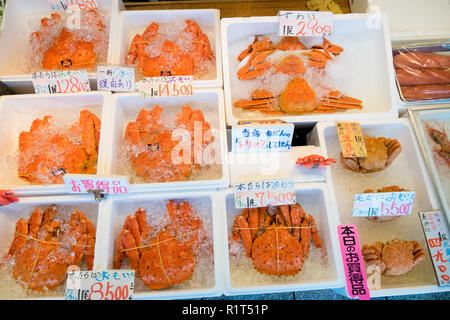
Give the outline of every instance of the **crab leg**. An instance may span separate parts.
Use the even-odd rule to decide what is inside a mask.
[[[252,237],[249,228],[249,226],[245,218],[241,215],[239,215],[236,219],[236,220],[239,230],[244,248],[247,256],[250,257],[251,255],[252,241]]]
[[[248,223],[252,240],[254,239],[258,231],[259,223],[259,216],[258,209],[256,208],[250,208],[249,211]]]
[[[35,210],[34,210],[29,219],[28,222],[29,236],[32,237],[36,237],[38,231],[41,225],[43,214],[42,210],[39,208]]]
[[[314,243],[316,248],[322,248],[322,246],[323,246],[320,238],[318,234],[315,219],[310,215],[309,214],[308,218],[310,222],[311,229],[311,233],[312,239]]]
[[[22,236],[28,234],[28,223],[26,219],[22,218],[17,221],[15,231],[15,235],[7,254],[7,258],[12,256],[17,252],[21,252],[22,249],[26,242],[26,237]]]
[[[120,257],[116,256],[115,265],[120,268],[121,257],[123,257],[123,251],[124,249],[128,257],[130,266],[133,269],[137,272],[139,269],[139,253],[137,249],[132,249],[138,247],[133,236],[129,230],[123,229],[120,233],[117,241],[122,243],[115,248],[120,248],[120,252],[118,249],[118,255],[121,251]]]
[[[149,237],[148,230],[149,226],[147,225],[146,218],[146,212],[144,209],[140,208],[135,212],[135,218],[139,227],[139,231],[142,238],[147,239],[148,235]]]
[[[304,220],[305,213],[299,204],[294,204],[296,205],[291,206],[291,214],[292,224],[295,228],[293,231],[294,237],[298,240],[300,240],[301,230],[299,227],[301,227],[301,222],[303,218]]]
[[[309,253],[309,249],[311,237],[310,222],[308,218],[308,217],[304,219],[301,225],[302,229],[301,230],[301,240],[303,256],[307,257]]]
[[[291,220],[290,210],[290,206],[288,205],[281,205],[280,208],[282,215],[287,226],[289,227],[293,226],[293,224]]]
[[[141,237],[138,223],[136,219],[133,215],[129,215],[126,219],[124,224],[124,228],[130,232],[133,237],[137,247],[141,247]],[[140,254],[142,250],[143,249],[139,249]]]

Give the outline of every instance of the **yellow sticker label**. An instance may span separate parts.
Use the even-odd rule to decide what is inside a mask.
[[[341,146],[342,152],[344,157],[367,157],[367,152],[365,147],[363,135],[362,131],[358,122],[336,122],[336,126]]]

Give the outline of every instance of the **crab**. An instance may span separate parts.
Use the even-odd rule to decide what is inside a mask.
[[[72,125],[67,133],[57,133],[53,127],[51,121],[52,117],[48,116],[33,121],[29,131],[22,131],[19,136],[19,154],[18,177],[33,184],[40,184],[63,183],[63,173],[71,173],[92,174],[96,172],[101,123],[96,115],[85,109],[80,112],[79,121]]]
[[[408,190],[395,185],[393,186],[389,186],[380,188],[376,190],[368,189],[363,192],[364,193],[378,193],[397,192],[408,191]],[[401,216],[374,216],[372,217],[365,217],[369,220],[373,222],[384,222],[391,221]]]
[[[17,221],[15,235],[5,258],[7,260],[14,260],[12,275],[22,287],[38,292],[51,291],[58,287],[63,281],[69,266],[74,265],[81,266],[83,257],[85,257],[87,269],[92,271],[95,246],[95,228],[92,222],[87,218],[83,212],[76,210],[70,215],[70,221],[66,222],[54,218],[57,211],[56,206],[50,206],[44,212],[39,208],[33,211],[28,220],[22,218]]]
[[[450,141],[444,128],[444,124],[440,125],[431,126],[431,125],[425,122],[427,132],[429,136],[436,145],[433,150],[450,168]]]
[[[126,252],[131,267],[149,289],[163,289],[185,281],[191,278],[196,265],[194,249],[198,247],[202,238],[198,236],[198,232],[203,228],[203,222],[197,215],[193,207],[186,201],[177,202],[170,200],[166,205],[170,219],[170,224],[161,229],[151,241],[152,227],[146,223],[146,211],[140,207],[135,214],[127,217],[117,239],[114,261],[114,268],[119,270]]]
[[[293,205],[284,205],[279,207],[271,208],[264,207],[245,209],[235,218],[232,234],[233,240],[237,242],[241,239],[246,256],[251,257],[254,266],[257,271],[264,274],[279,275],[294,275],[301,271],[304,261],[309,255],[311,239],[317,248],[322,248],[323,246],[317,231],[315,220],[311,215],[307,215],[299,203]],[[269,213],[270,210],[275,211],[275,213]]]
[[[296,163],[297,164],[304,167],[313,169],[322,167],[330,165],[333,163],[336,163],[336,160],[331,158],[327,158],[327,159],[322,156],[314,154],[305,157],[299,158],[298,159]]]
[[[367,157],[344,157],[341,151],[340,159],[343,167],[354,172],[365,173],[375,172],[383,170],[392,164],[393,161],[398,157],[402,150],[401,145],[398,140],[384,137],[376,137],[364,135],[364,142],[367,153]]]
[[[142,109],[138,115],[135,122],[129,122],[126,129],[125,136],[125,140],[129,154],[131,158],[131,163],[138,176],[148,181],[161,182],[186,180],[197,170],[202,166],[194,160],[194,152],[191,152],[190,159],[186,159],[183,148],[177,155],[174,148],[179,144],[176,140],[172,140],[172,130],[163,124],[161,117],[164,108],[156,106],[150,111]],[[182,113],[177,115],[177,119],[175,122],[176,128],[188,130],[189,136],[188,147],[192,150],[198,146],[201,150],[214,140],[212,136],[208,140],[206,132],[210,132],[211,128],[209,124],[205,119],[201,110],[193,110],[187,105],[182,107]],[[201,128],[201,144],[194,140],[194,133],[196,124]],[[183,159],[180,163],[171,157],[177,156]],[[194,142],[199,144],[194,146]]]
[[[339,111],[343,111],[349,109],[362,109],[361,100],[346,96],[338,91],[329,91],[328,94],[318,98],[314,90],[309,86],[308,82],[300,77],[296,77],[290,81],[282,92],[279,97],[275,98],[271,92],[267,90],[256,90],[252,92],[252,99],[248,100],[242,99],[235,102],[233,106],[247,110],[279,115],[290,114],[317,113],[327,113]]]
[[[392,276],[398,276],[406,274],[414,268],[425,259],[424,251],[421,245],[416,241],[401,240],[394,238],[395,239],[385,242],[377,242],[371,245],[365,244],[362,248],[362,254],[367,265],[368,266],[374,265],[379,267],[381,275]]]
[[[159,25],[153,21],[144,31],[143,34],[137,34],[133,39],[125,59],[127,64],[136,64],[137,59],[137,69],[141,70],[145,77],[153,77],[165,75],[168,71],[170,75],[192,75],[203,71],[204,67],[204,62],[210,62],[215,59],[209,43],[208,37],[201,30],[197,23],[189,19],[185,19],[186,26],[181,32],[179,38],[184,44],[188,43],[188,47],[181,48],[175,41],[165,39],[157,48],[158,52],[149,53],[147,48],[162,39],[159,33]]]

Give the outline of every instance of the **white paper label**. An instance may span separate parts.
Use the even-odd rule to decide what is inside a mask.
[[[65,71],[47,71],[32,73],[31,77],[36,94],[72,93],[87,92],[91,91],[88,78],[88,74],[86,70],[69,70]]]
[[[126,194],[129,192],[129,188],[128,177],[126,176],[102,177],[95,175],[69,174],[65,174],[63,178],[66,185],[70,193],[86,193],[98,190],[100,192],[104,194]]]
[[[310,11],[279,11],[278,15],[279,17],[279,36],[330,36],[333,31],[334,16],[333,13],[325,11],[316,12]]]
[[[193,76],[163,76],[161,77],[151,77],[145,78],[137,83],[138,88],[140,96],[144,98],[159,97],[166,97],[189,96],[193,96]]]
[[[294,184],[292,180],[264,180],[258,181],[237,184],[234,188],[235,202],[236,209],[272,206],[276,206],[292,204],[296,204],[296,198]]]
[[[414,204],[415,192],[408,192],[368,193],[355,194],[354,200],[353,213],[353,217],[384,217],[406,215],[410,215]]]
[[[98,65],[97,68],[97,89],[101,91],[121,91],[126,92],[131,91],[135,91],[135,68],[129,67],[103,66]]]

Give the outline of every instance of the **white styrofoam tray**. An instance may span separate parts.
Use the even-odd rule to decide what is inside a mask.
[[[34,89],[32,83],[31,74],[25,74],[21,71],[20,64],[24,63],[23,50],[28,47],[29,39],[30,34],[35,31],[28,25],[28,20],[40,18],[49,17],[52,12],[51,7],[48,0],[16,0],[14,1],[8,1],[4,12],[3,31],[3,35],[0,39],[0,80],[2,81],[16,93],[34,93]],[[119,10],[123,8],[123,4],[121,0],[97,0],[98,10],[107,12],[110,19],[108,23],[110,27],[109,38],[108,56],[106,63],[112,63],[115,39]],[[96,86],[96,72],[89,72],[88,75],[92,91]]]
[[[129,176],[131,192],[151,190],[182,189],[180,188],[227,187],[229,182],[226,147],[225,118],[223,108],[223,89],[207,89],[194,89],[194,95],[182,97],[164,97],[142,98],[136,93],[113,94],[112,113],[111,112],[112,121],[107,133],[108,145],[108,155],[105,171],[107,175],[125,175]],[[136,121],[137,114],[144,108],[151,110],[158,105],[164,108],[162,119],[165,115],[175,119],[175,112],[181,112],[181,109],[186,103],[193,109],[200,109],[211,126],[212,132],[215,138],[214,143],[216,152],[215,163],[208,169],[204,175],[185,181],[150,183],[145,183],[141,178],[137,177],[125,154],[124,137],[127,126],[130,121]],[[174,140],[180,139],[173,136]]]
[[[115,64],[125,65],[125,59],[131,43],[136,34],[142,34],[147,27],[153,22],[160,24],[173,24],[186,19],[192,19],[199,25],[203,32],[207,35],[216,60],[216,73],[215,77],[210,79],[194,80],[194,86],[199,87],[222,87],[223,82],[222,73],[222,59],[220,29],[220,14],[219,10],[213,9],[194,9],[190,10],[149,10],[121,11],[117,33],[113,60]]]
[[[270,293],[279,292],[314,290],[341,287],[344,283],[342,266],[340,262],[340,255],[337,234],[337,216],[329,200],[329,192],[326,184],[322,183],[295,184],[296,200],[302,206],[306,213],[312,215],[316,222],[319,234],[327,253],[327,263],[321,259],[319,251],[311,243],[309,258],[305,260],[301,271],[296,276],[272,276],[260,274],[253,266],[251,259],[243,253],[244,249],[240,242],[242,256],[231,256],[229,248],[231,234],[235,218],[242,210],[235,208],[233,188],[222,191],[223,214],[222,219],[222,237],[221,241],[224,258],[223,270],[224,274],[224,291],[226,295]]]
[[[102,124],[100,136],[97,166],[97,174],[103,174],[107,153],[105,132],[108,126],[110,113],[109,108],[111,92],[95,92],[71,94],[27,95],[13,95],[0,97],[0,134],[3,138],[0,148],[0,189],[12,190],[16,195],[21,196],[60,194],[68,193],[64,184],[34,185],[18,178],[18,147],[20,131],[29,131],[33,120],[49,115],[60,124],[66,121],[77,121],[81,110],[85,108],[97,115]]]
[[[363,174],[344,169],[339,161],[326,170],[326,175],[332,197],[331,196],[332,206],[337,208],[339,224],[356,224],[358,231],[360,245],[371,244],[377,241],[388,241],[396,237],[400,239],[418,241],[424,249],[426,257],[416,268],[403,276],[393,277],[381,276],[381,290],[370,290],[370,296],[375,297],[448,291],[449,287],[438,287],[430,255],[428,251],[427,244],[418,214],[421,211],[429,211],[440,207],[433,189],[411,126],[408,120],[402,119],[381,121],[375,120],[359,121],[364,134],[398,139],[402,146],[403,150],[390,166],[384,170],[379,172]],[[411,214],[389,222],[375,223],[364,218],[352,217],[353,202],[354,194],[362,192],[367,189],[374,189],[392,185],[397,185],[406,189],[417,192]],[[309,143],[321,146],[324,156],[340,159],[341,150],[334,122],[319,122],[308,136]]]
[[[206,257],[196,257],[196,268],[191,279],[166,289],[152,290],[146,287],[140,279],[136,278],[133,299],[176,299],[215,296],[222,295],[222,274],[219,272],[223,257],[220,244],[221,239],[220,232],[220,205],[217,193],[210,191],[191,191],[175,192],[171,191],[166,193],[143,193],[124,196],[118,196],[110,197],[100,204],[100,213],[102,217],[102,237],[97,242],[101,252],[98,257],[98,269],[107,270],[112,269],[117,237],[127,216],[135,213],[138,208],[144,208],[147,213],[147,220],[155,232],[166,224],[157,224],[166,212],[165,204],[170,200],[186,200],[194,207],[211,237],[214,253]],[[122,268],[127,269],[128,258],[126,254],[122,263]]]
[[[332,67],[334,80],[339,86],[338,90],[348,95],[362,100],[364,109],[360,110],[352,110],[330,114],[318,114],[287,116],[276,116],[276,118],[299,124],[313,124],[319,121],[327,121],[355,119],[397,118],[397,110],[392,104],[390,80],[393,76],[392,52],[388,25],[386,17],[382,14],[380,28],[372,28],[369,23],[369,17],[365,14],[343,14],[334,16],[334,32],[332,36],[328,37],[331,42],[343,47],[344,51],[334,61],[330,61],[327,66],[328,70]],[[222,19],[222,43],[226,113],[228,125],[236,124],[240,120],[255,120],[269,117],[271,116],[253,114],[232,106],[238,97],[242,96],[242,87],[247,86],[244,81],[238,80],[236,73],[238,64],[237,55],[246,48],[253,40],[253,35],[278,34],[278,17],[227,18]]]
[[[0,257],[3,257],[7,252],[14,237],[16,221],[23,217],[27,219],[35,209],[40,208],[44,210],[50,205],[55,204],[60,212],[64,214],[66,220],[69,221],[71,213],[75,210],[80,210],[92,221],[97,230],[97,239],[103,235],[99,229],[101,225],[99,214],[99,207],[91,195],[73,195],[69,196],[33,197],[20,198],[20,201],[7,206],[0,207]],[[0,269],[0,299],[64,299],[65,280],[54,290],[46,294],[36,293],[29,290],[25,294],[25,289],[15,282],[17,281],[10,275],[6,269]],[[97,241],[94,255],[94,270],[96,269],[97,263],[97,256],[101,255],[102,249],[97,245]],[[81,268],[83,270],[84,261]]]

